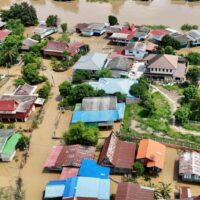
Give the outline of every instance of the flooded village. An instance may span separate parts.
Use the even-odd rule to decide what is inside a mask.
[[[0,25],[0,166],[0,199],[38,200],[43,199],[106,199],[124,200],[157,199],[200,199],[200,90],[200,41],[199,2],[173,1],[168,0],[138,1],[125,0],[97,1],[78,0],[72,1],[34,0],[26,0],[24,5],[21,0],[6,0],[0,2],[0,8],[10,12],[2,11]]]

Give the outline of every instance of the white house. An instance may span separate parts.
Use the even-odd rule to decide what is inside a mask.
[[[200,31],[198,30],[192,30],[188,32],[188,36],[191,41],[191,43],[193,46],[200,45]]]

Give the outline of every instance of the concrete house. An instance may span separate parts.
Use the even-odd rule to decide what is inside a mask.
[[[137,41],[142,41],[146,39],[147,39],[148,35],[149,37],[150,29],[144,26],[140,27],[139,27],[135,33],[134,35],[134,39]]]
[[[200,45],[200,31],[198,30],[192,30],[188,32],[188,36],[191,41],[191,45],[194,46]]]
[[[144,74],[147,78],[157,81],[176,82],[184,82],[186,77],[187,65],[185,61],[179,57],[175,55],[159,54],[149,54],[144,58],[146,63],[146,70]]]
[[[85,29],[84,27],[81,31],[81,35],[86,36],[94,36],[92,35],[96,36],[99,36],[105,33],[106,31],[106,27],[108,26],[104,23],[93,23],[89,24]]]
[[[126,47],[125,48],[125,55],[128,56],[133,56],[136,60],[140,60],[143,59],[146,54],[147,54],[146,49],[146,44],[142,42],[136,42],[134,43],[128,43]]]
[[[152,30],[150,33],[151,37],[152,40],[156,42],[160,42],[165,35],[169,35],[171,32],[169,30],[161,29],[154,29],[156,30]]]

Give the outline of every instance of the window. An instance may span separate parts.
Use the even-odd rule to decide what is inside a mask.
[[[158,70],[161,71],[161,69]]]
[[[172,72],[172,69],[170,69],[170,72]]]
[[[166,72],[168,72],[168,69],[166,69]]]
[[[157,71],[157,68],[155,68],[155,71]]]

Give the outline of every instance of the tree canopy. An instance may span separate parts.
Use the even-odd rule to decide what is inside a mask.
[[[161,46],[165,47],[170,46],[174,49],[179,49],[180,47],[180,42],[175,39],[171,36],[170,35],[166,35],[162,38],[161,42]]]
[[[198,52],[191,52],[186,55],[186,59],[188,60],[190,65],[200,65],[200,53]]]
[[[186,76],[187,76],[187,77],[193,84],[197,85],[200,80],[200,67],[199,66],[195,66],[190,68],[189,69]]]
[[[118,24],[118,19],[114,16],[110,15],[109,17],[108,15],[108,20],[110,25],[112,26]]]
[[[31,5],[25,2],[23,2],[19,4],[16,3],[11,6],[9,10],[2,10],[1,13],[1,17],[3,21],[9,21],[11,19],[20,19],[22,24],[25,26],[32,26],[37,24],[38,22],[38,20],[35,8]]]
[[[60,95],[65,96],[63,97],[70,95],[72,88],[71,82],[70,84],[68,81],[64,81],[63,83],[59,85],[59,89]]]
[[[47,27],[57,27],[58,21],[58,16],[56,15],[49,15],[46,20],[46,23]]]
[[[68,131],[65,132],[63,137],[66,144],[79,144],[89,146],[93,146],[97,144],[99,132],[98,128],[94,127],[85,126],[82,122],[78,122],[76,123],[71,125]]]
[[[12,34],[20,36],[24,36],[23,35],[25,29],[23,24],[22,24],[20,19],[9,19],[5,26],[5,28],[11,30],[12,32]]]

